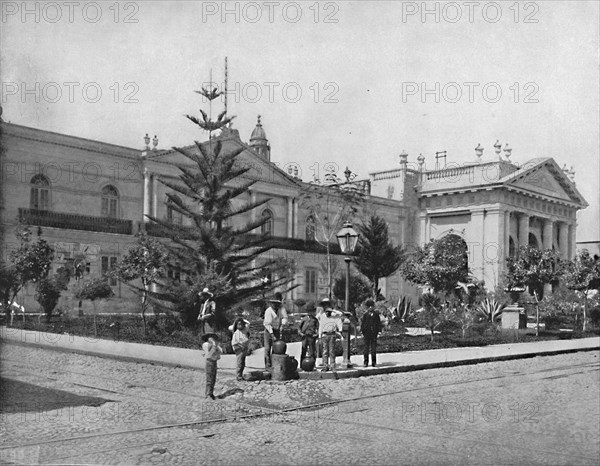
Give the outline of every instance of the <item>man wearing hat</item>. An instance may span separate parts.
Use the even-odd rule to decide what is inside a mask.
[[[197,319],[200,323],[201,334],[205,333],[207,329],[205,324],[208,324],[208,331],[212,333],[215,322],[216,304],[214,300],[212,299],[214,295],[210,292],[208,288],[205,288],[200,292],[198,294],[202,303],[202,306]]]
[[[368,367],[369,353],[371,356],[371,363],[374,368],[376,365],[376,359],[377,339],[378,335],[381,331],[381,321],[379,312],[374,307],[375,304],[373,299],[367,299],[365,306],[367,307],[367,311],[364,315],[361,322],[361,333],[363,334],[364,342],[364,366]]]
[[[201,338],[203,342],[202,349],[203,349],[206,362],[205,371],[206,383],[205,394],[206,398],[215,399],[214,392],[214,387],[216,382],[217,366],[217,361],[219,360],[222,353],[222,348],[218,345],[219,339],[218,334],[210,333],[205,333]]]
[[[264,332],[264,352],[265,368],[268,369],[272,367],[271,352],[274,341],[280,339],[280,331],[282,326],[287,324],[288,316],[285,307],[283,307],[282,294],[278,292],[274,294],[274,298],[269,300],[270,305],[265,311],[263,324],[265,329]]]
[[[341,333],[342,329],[342,321],[341,317],[343,313],[333,310],[331,302],[329,298],[325,298],[320,301],[323,311],[318,315],[319,325],[319,338],[322,344],[323,350],[322,358],[324,367],[323,371],[335,370],[335,343],[336,337],[342,337]]]
[[[304,359],[307,354],[307,349],[309,355],[316,358],[316,339],[318,332],[319,322],[315,315],[316,308],[314,302],[307,303],[305,308],[306,314],[301,320],[299,328],[299,333],[302,339],[302,343],[300,361]]]

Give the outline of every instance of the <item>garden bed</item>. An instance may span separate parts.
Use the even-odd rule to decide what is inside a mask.
[[[61,334],[65,333],[79,336],[192,349],[199,349],[201,345],[198,329],[184,327],[176,316],[168,314],[147,317],[147,334],[144,335],[141,317],[137,315],[116,315],[66,317],[48,322],[42,317],[27,316],[25,322],[21,319],[14,321],[14,328]],[[390,329],[385,331],[378,339],[378,353],[384,353],[492,345],[495,344],[592,337],[600,334],[598,329],[586,332],[561,330],[541,331],[538,338],[532,331],[525,333],[503,333],[493,326],[484,332],[469,332],[464,339],[460,334],[450,332],[435,335],[433,342],[429,334],[414,336],[406,335],[402,327],[393,325]],[[250,349],[254,350],[263,346],[262,323],[258,321],[251,324],[251,334]],[[301,341],[296,328],[289,328],[284,333],[283,337],[286,342]],[[353,354],[362,354],[363,342],[359,335],[358,341],[352,341],[351,350]],[[226,352],[231,352],[229,341],[232,335],[225,329],[221,333]],[[342,343],[338,342],[336,352],[341,355]]]

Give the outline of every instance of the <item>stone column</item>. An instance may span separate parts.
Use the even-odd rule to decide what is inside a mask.
[[[550,219],[544,219],[543,223],[542,240],[544,250],[552,249],[553,229],[553,221]],[[552,292],[552,284],[544,284],[544,296],[549,296]]]
[[[152,214],[156,219],[157,217],[158,205],[158,182],[157,177],[154,173],[152,176]]]
[[[293,224],[292,237],[298,237],[298,200],[294,199],[293,200]]]
[[[519,236],[518,241],[519,239],[519,247],[528,245],[529,237],[529,226],[530,216],[522,212],[519,217],[519,233],[518,231]]]
[[[287,201],[287,237],[289,238],[293,238],[293,198],[288,196]]]
[[[506,263],[506,258],[509,257],[510,241],[510,229],[511,211],[505,211],[504,216],[505,216],[504,225],[504,238],[502,248],[501,250],[502,254],[502,261],[501,265],[500,270],[504,270]]]
[[[563,222],[559,223],[558,237],[559,249],[560,255],[562,259],[567,259],[569,256],[569,238],[568,225]]]
[[[481,280],[485,280],[485,228],[484,219],[485,213],[484,209],[471,211],[471,219],[469,227],[470,227],[471,231],[467,240],[467,245],[469,249],[469,268],[472,274]]]
[[[553,229],[553,221],[550,219],[544,219],[543,223],[542,240],[544,250],[548,249],[552,249]]]
[[[569,243],[568,254],[567,259],[571,259],[575,256],[576,252],[576,224],[570,224],[568,228],[569,234]]]
[[[420,234],[420,240],[421,246],[425,245],[429,240],[428,233],[429,235],[428,228],[428,221],[427,214],[421,214],[419,218]]]
[[[149,171],[145,167],[143,174],[143,218],[142,220],[144,224],[150,220],[145,216],[150,215],[150,176]]]

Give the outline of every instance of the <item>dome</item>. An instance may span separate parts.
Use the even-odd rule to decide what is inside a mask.
[[[251,135],[250,140],[251,143],[256,140],[262,140],[267,141],[266,133],[265,132],[262,126],[261,121],[261,117],[262,116],[258,115],[257,123]]]

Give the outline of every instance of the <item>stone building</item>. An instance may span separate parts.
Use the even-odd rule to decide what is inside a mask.
[[[175,180],[179,173],[177,165],[188,161],[174,150],[158,150],[158,138],[145,137],[145,147],[137,149],[55,133],[3,122],[0,222],[4,255],[17,244],[13,233],[18,217],[26,219],[56,250],[55,268],[82,259],[84,275],[100,275],[114,265],[135,240],[135,235],[141,231],[160,237],[160,228],[148,220],[147,215],[186,225],[186,220],[167,203],[168,187],[158,182],[159,178]],[[469,164],[426,169],[423,156],[409,164],[407,153],[400,154],[399,167],[370,174],[369,179],[353,182],[368,194],[362,217],[375,213],[387,219],[393,241],[409,248],[450,232],[460,235],[467,243],[470,271],[493,289],[502,276],[505,256],[523,244],[556,248],[565,258],[574,255],[576,236],[576,212],[587,205],[575,186],[571,173],[565,173],[552,158],[535,158],[520,167],[510,162],[510,149],[506,148],[504,158],[497,144],[494,161],[481,160],[483,150],[478,147],[476,160]],[[246,214],[268,217],[262,232],[268,232],[277,246],[271,253],[293,259],[296,263],[294,284],[300,285],[286,297],[292,302],[295,298],[314,299],[326,295],[327,280],[323,268],[325,257],[314,240],[315,221],[300,201],[300,193],[306,184],[296,176],[293,165],[283,170],[271,161],[271,148],[260,118],[247,143],[242,142],[236,130],[226,130],[219,137],[227,144],[243,146],[242,160],[252,168],[247,174],[258,181],[247,194],[252,199],[271,198],[265,206]],[[417,291],[395,275],[381,281],[382,293],[392,299]],[[119,298],[110,303],[111,310],[128,308],[131,296],[126,286],[113,280],[111,284]],[[20,298],[26,306],[39,307],[33,300],[33,290],[29,289]],[[62,302],[63,307],[73,306],[68,296]],[[339,273],[343,272],[343,261],[339,258]]]

